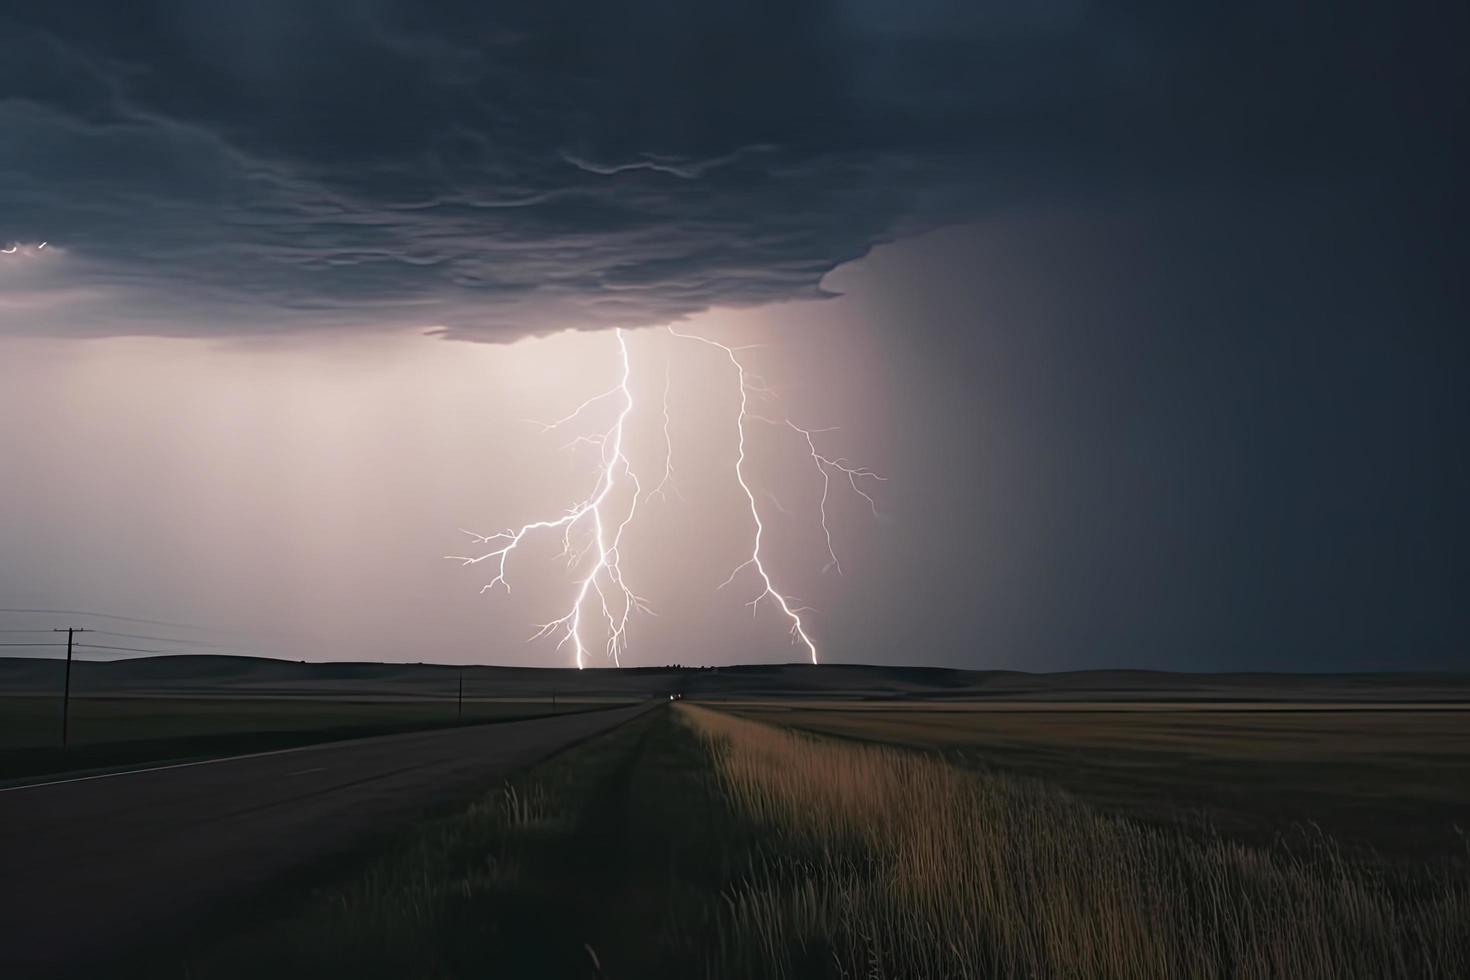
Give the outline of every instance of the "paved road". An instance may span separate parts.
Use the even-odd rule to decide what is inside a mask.
[[[428,808],[468,798],[493,786],[498,779],[569,744],[613,727],[645,709],[642,705],[539,719],[363,739],[158,769],[0,789],[0,976],[17,978],[73,971],[195,921],[215,902],[257,893],[284,874],[408,824]]]

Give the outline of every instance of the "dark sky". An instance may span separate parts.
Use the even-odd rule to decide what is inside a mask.
[[[334,345],[408,331],[498,343],[565,330],[647,327],[730,309],[769,311],[761,331],[791,337],[793,363],[819,360],[812,339],[853,346],[837,363],[881,374],[882,402],[862,407],[890,482],[892,519],[865,558],[882,570],[848,584],[862,617],[824,628],[861,659],[1026,667],[1470,668],[1470,341],[1466,337],[1467,11],[1463,4],[1150,4],[909,2],[494,3],[489,2],[103,1],[9,6],[0,15],[0,244],[0,340],[18,378],[37,344],[105,344],[120,336]],[[68,605],[60,572],[37,584],[12,566],[2,583],[39,603]],[[12,511],[11,547],[50,550],[16,528],[40,518]],[[12,410],[7,445],[26,443]],[[45,473],[23,500],[46,499]]]

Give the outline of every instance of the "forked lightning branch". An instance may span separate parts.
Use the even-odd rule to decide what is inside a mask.
[[[604,659],[618,666],[628,647],[629,624],[637,614],[652,614],[652,606],[625,578],[622,561],[624,534],[639,514],[639,504],[672,491],[674,474],[668,372],[658,407],[662,417],[664,461],[658,482],[647,494],[628,456],[625,437],[628,420],[639,407],[632,382],[632,364],[625,331],[617,329],[618,377],[615,385],[582,401],[569,415],[542,425],[547,432],[573,427],[592,406],[611,401],[618,411],[609,429],[576,435],[568,444],[595,448],[598,462],[585,497],[560,514],[488,534],[464,531],[483,550],[476,554],[447,556],[466,565],[487,565],[493,573],[481,592],[511,591],[512,566],[522,545],[534,536],[545,534],[560,538],[561,556],[573,571],[570,600],[562,615],[539,626],[531,639],[555,638],[558,651],[570,645],[577,668],[589,664],[589,645],[583,634],[598,629]],[[814,664],[819,652],[802,616],[812,612],[779,586],[762,547],[766,530],[749,466],[747,450],[752,422],[794,433],[821,479],[822,491],[817,513],[828,557],[824,570],[841,570],[828,523],[828,505],[834,477],[878,512],[870,488],[885,478],[870,469],[820,451],[817,438],[829,429],[806,429],[785,418],[776,418],[753,411],[751,399],[772,402],[775,396],[746,370],[737,348],[670,328],[667,332],[677,340],[714,349],[729,365],[732,386],[740,393],[731,428],[737,452],[732,474],[748,506],[750,551],[719,588],[723,589],[749,580],[752,613],[765,604],[773,605],[787,624],[792,644],[802,649]]]

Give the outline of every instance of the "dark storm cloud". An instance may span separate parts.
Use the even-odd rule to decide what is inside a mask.
[[[549,329],[663,322],[710,307],[818,296],[824,274],[887,238],[1030,199],[1083,194],[1095,185],[1236,179],[1242,174],[1370,164],[1411,144],[1417,117],[1434,114],[1462,70],[1434,60],[1409,83],[1390,81],[1402,23],[1323,23],[1272,7],[1259,17],[1097,7],[1079,0],[1000,5],[940,1],[601,3],[567,0],[512,4],[269,0],[104,0],[36,6],[0,24],[0,239],[49,246],[0,265],[0,328],[8,332],[202,332],[345,324],[443,325],[453,335],[506,338]]]

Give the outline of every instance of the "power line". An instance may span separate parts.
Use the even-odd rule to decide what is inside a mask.
[[[169,651],[156,649],[125,647],[97,644],[90,644],[78,643],[77,647],[81,649],[94,649],[114,651],[148,653],[175,653],[178,651]]]
[[[14,647],[33,648],[59,646],[63,644],[58,642],[42,643],[28,643],[2,642],[0,647]]]
[[[131,639],[186,644],[203,647],[222,648],[223,644],[189,638],[170,637],[136,634],[97,629],[88,631],[101,635]],[[46,629],[0,629],[0,634],[45,634],[53,631]],[[10,644],[0,643],[0,645],[30,645],[28,644]]]
[[[0,613],[69,616],[82,616],[151,625],[236,635],[249,635],[242,632],[184,623],[79,610],[16,608],[0,607]]]
[[[92,649],[125,652],[152,653],[177,656],[186,655],[177,650],[172,650],[152,648],[141,648],[100,644],[77,643],[77,648],[82,649]],[[207,653],[197,655],[204,656],[259,656],[255,655],[228,653]]]
[[[97,634],[132,639],[187,644],[198,646],[220,648],[223,644],[184,638],[165,637],[125,633],[98,629],[92,631]]]

